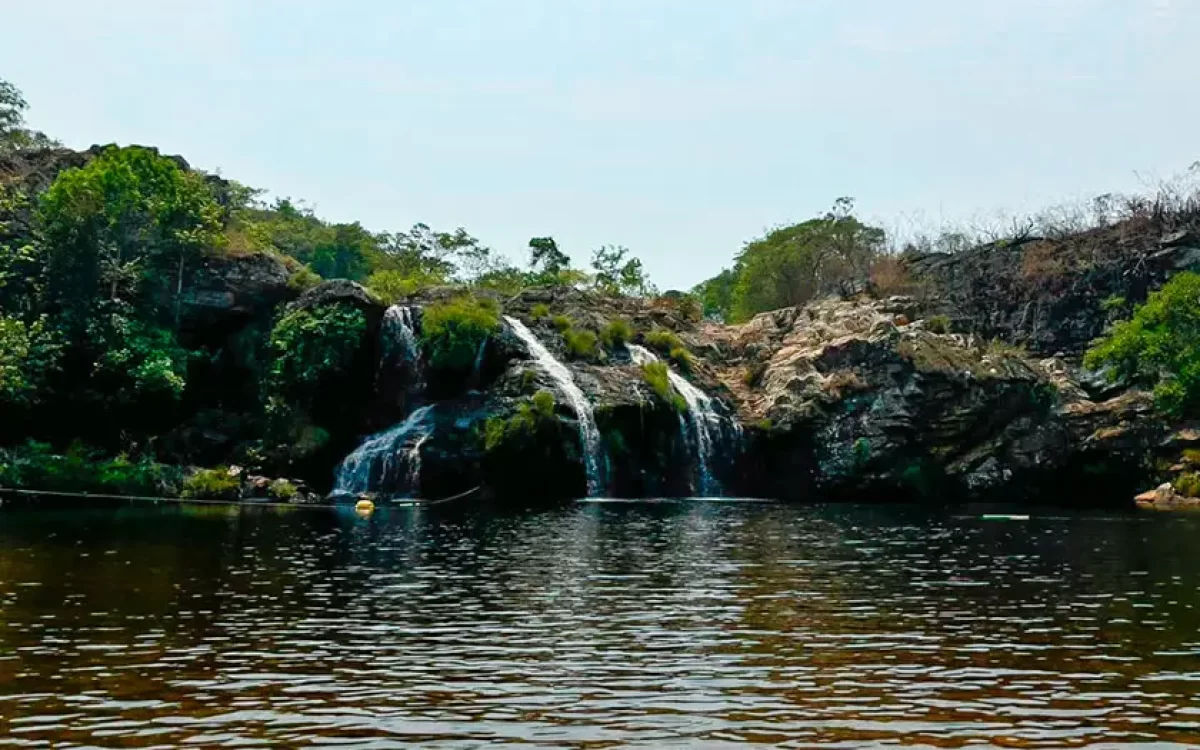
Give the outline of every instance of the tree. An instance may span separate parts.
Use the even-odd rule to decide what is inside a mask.
[[[734,320],[745,320],[759,312],[803,304],[819,295],[850,291],[851,282],[867,278],[872,261],[882,252],[885,239],[883,230],[863,224],[852,215],[853,200],[839,197],[832,210],[823,216],[802,223],[773,230],[764,237],[749,243],[738,256],[736,265],[737,281],[732,291],[731,316]]]
[[[626,247],[609,245],[597,249],[593,255],[591,266],[595,270],[594,283],[597,289],[607,294],[617,296],[633,295],[640,296],[644,295],[652,288],[645,274],[642,261],[635,257],[630,257],[630,252]]]
[[[0,152],[24,149],[44,148],[60,145],[43,133],[25,128],[24,114],[29,107],[20,90],[7,81],[0,79]]]
[[[737,273],[730,269],[723,269],[718,275],[695,286],[691,292],[700,300],[704,316],[719,321],[726,321],[730,316],[732,307],[733,293],[737,280]]]
[[[182,288],[187,266],[220,240],[220,210],[201,176],[184,171],[174,160],[159,155],[155,150],[139,147],[111,148],[82,168],[67,170],[60,174],[41,199],[40,214],[52,301],[67,309],[89,308],[100,299],[144,302],[151,311],[162,298],[173,299],[176,324],[179,318]]]
[[[1131,319],[1119,322],[1089,350],[1084,364],[1090,368],[1108,367],[1112,380],[1127,379],[1153,387],[1157,403],[1161,409],[1175,416],[1192,416],[1200,406],[1200,273],[1184,272],[1175,276],[1159,290],[1151,294],[1143,305],[1136,308]]]
[[[537,237],[531,238],[528,245],[531,251],[530,267],[534,272],[546,277],[557,277],[559,273],[568,269],[570,265],[570,258],[560,251],[555,240],[551,237]]]

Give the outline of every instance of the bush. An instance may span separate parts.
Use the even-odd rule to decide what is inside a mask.
[[[951,330],[951,319],[946,315],[936,315],[926,319],[925,329],[936,334],[948,334]]]
[[[1179,493],[1187,497],[1192,498],[1200,497],[1200,473],[1192,472],[1188,472],[1179,475],[1173,482],[1173,488]]]
[[[552,393],[545,391],[539,391],[530,399],[521,403],[510,417],[492,417],[485,422],[484,447],[487,452],[494,452],[508,445],[530,439],[541,427],[555,423],[555,399]]]
[[[584,329],[569,329],[562,334],[568,350],[572,357],[579,359],[592,359],[596,357],[598,340],[594,332]]]
[[[530,313],[530,318],[536,322],[548,317],[550,313],[549,306],[544,303],[539,303],[532,306]]]
[[[670,381],[668,366],[663,362],[653,362],[645,364],[641,367],[643,378],[652,389],[658,398],[664,402],[670,404],[679,411],[687,411],[686,401],[675,391]]]
[[[646,334],[645,339],[646,345],[663,353],[668,353],[677,348],[683,347],[683,343],[676,334],[666,329],[657,328]]]
[[[608,323],[602,330],[600,334],[600,338],[604,345],[610,349],[622,346],[633,339],[635,333],[633,327],[628,321],[621,319],[616,319]]]
[[[290,502],[298,496],[299,490],[296,485],[286,479],[276,479],[269,484],[268,492],[269,496],[273,499],[285,502]]]
[[[30,441],[23,446],[0,451],[0,486],[16,489],[125,495],[158,496],[175,495],[182,475],[179,469],[158,463],[149,457],[131,458],[123,454],[110,459],[77,443],[71,445],[65,453],[57,453],[48,444]]]
[[[669,355],[670,360],[674,363],[685,373],[690,374],[694,368],[694,358],[691,352],[681,345],[670,350]]]
[[[183,485],[181,496],[190,499],[229,500],[239,499],[241,495],[241,482],[238,476],[234,475],[228,467],[223,466],[210,469],[201,469],[186,478]]]
[[[562,333],[564,333],[573,327],[574,321],[566,315],[558,314],[551,317],[551,322],[555,329]]]
[[[0,315],[0,403],[29,404],[37,401],[46,378],[57,366],[62,347],[58,337],[48,328],[45,318],[40,318],[27,325],[21,320]]]
[[[306,266],[301,266],[290,274],[287,284],[288,288],[297,292],[303,292],[315,287],[322,282],[322,278]]]
[[[481,345],[500,328],[499,308],[493,300],[466,295],[429,306],[425,311],[422,323],[421,338],[431,366],[438,370],[464,372],[473,367]]]
[[[1130,320],[1117,322],[1109,333],[1089,350],[1084,361],[1088,368],[1110,367],[1109,375],[1112,380],[1127,379],[1153,387],[1158,407],[1174,417],[1192,413],[1200,402],[1200,273],[1185,272],[1177,275],[1136,308]]]
[[[288,404],[309,404],[326,381],[349,368],[359,352],[365,340],[366,320],[362,311],[345,305],[331,304],[296,310],[285,315],[276,325],[271,333],[270,346],[275,357],[268,379],[268,392]]]
[[[443,279],[433,274],[421,272],[407,273],[394,270],[380,270],[371,274],[366,281],[366,287],[377,296],[386,304],[395,304],[402,300],[415,294],[423,289],[442,283]]]

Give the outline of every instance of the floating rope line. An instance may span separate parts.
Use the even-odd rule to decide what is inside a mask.
[[[111,500],[157,503],[171,503],[183,505],[218,505],[254,508],[325,509],[353,509],[353,504],[337,503],[287,503],[252,500],[229,500],[127,495],[96,493],[28,490],[0,488],[0,495],[15,495],[31,497],[50,497]],[[457,500],[463,499],[480,491],[481,487],[476,487],[462,493],[444,498],[432,500],[412,499],[398,499],[394,501],[382,501],[378,507],[419,507],[439,505]]]

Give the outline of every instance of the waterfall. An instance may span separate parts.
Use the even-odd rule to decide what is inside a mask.
[[[397,355],[401,357],[400,361],[407,362],[415,361],[420,353],[415,332],[415,313],[412,307],[396,305],[391,305],[385,312],[381,329],[382,347],[385,360]]]
[[[556,384],[561,395],[566,398],[575,412],[578,424],[587,478],[588,495],[594,497],[602,492],[600,449],[600,434],[596,424],[592,407],[583,393],[575,382],[569,369],[555,358],[528,328],[518,320],[505,315],[505,320],[519,339],[525,344],[538,365]]]
[[[344,459],[337,471],[333,495],[358,495],[371,491],[385,490],[390,494],[401,496],[411,495],[419,489],[420,469],[420,449],[433,432],[432,406],[426,406],[415,411],[402,423],[388,430],[369,437],[352,453]]]
[[[680,425],[686,443],[694,446],[696,451],[697,493],[703,496],[720,496],[722,492],[721,484],[712,476],[711,467],[717,440],[722,430],[723,420],[715,408],[713,399],[668,366],[667,372],[670,382],[688,406],[686,418],[680,415]],[[633,363],[641,365],[660,361],[655,354],[639,345],[627,344]]]

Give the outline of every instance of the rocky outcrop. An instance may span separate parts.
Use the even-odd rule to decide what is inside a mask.
[[[922,301],[922,316],[948,315],[955,329],[1024,346],[1034,355],[1079,357],[1115,316],[1123,316],[1176,271],[1200,268],[1200,218],[1185,212],[1158,212],[1148,209],[1136,218],[1060,238],[1029,237],[993,243],[953,253],[918,253],[902,256],[902,261]]]

